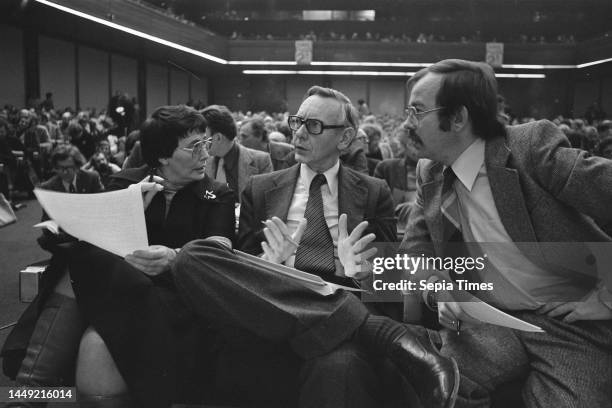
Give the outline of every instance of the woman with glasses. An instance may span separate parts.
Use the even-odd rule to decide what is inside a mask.
[[[210,142],[205,136],[206,122],[202,115],[192,108],[184,106],[167,106],[156,109],[141,127],[141,145],[145,166],[124,170],[114,176],[109,189],[125,188],[134,183],[142,183],[146,223],[150,247],[119,259],[97,248],[89,247],[79,254],[70,265],[75,291],[86,319],[91,325],[81,342],[77,368],[77,387],[84,400],[96,406],[107,406],[110,400],[113,406],[169,406],[173,401],[198,402],[202,399],[203,385],[210,382],[207,369],[211,366],[209,352],[214,336],[205,328],[197,326],[176,295],[172,278],[169,272],[177,253],[183,245],[194,239],[209,238],[230,246],[234,239],[235,215],[234,211],[235,195],[228,187],[209,178],[205,172]],[[91,267],[91,258],[101,261]]]
[[[231,247],[234,238],[234,211],[235,195],[228,187],[209,178],[205,172],[209,143],[205,136],[206,121],[195,109],[185,106],[164,106],[155,110],[140,128],[142,152],[146,164],[142,167],[124,170],[112,176],[108,190],[124,189],[133,184],[141,184],[149,247],[130,254],[123,259],[91,245],[80,244],[71,251],[68,261],[73,288],[83,320],[88,327],[79,344],[64,344],[59,347],[72,349],[73,362],[79,349],[76,367],[76,382],[82,405],[90,407],[169,406],[174,401],[199,401],[208,376],[201,374],[210,364],[207,359],[212,341],[208,328],[196,326],[176,294],[170,268],[180,248],[190,240],[207,238]]]

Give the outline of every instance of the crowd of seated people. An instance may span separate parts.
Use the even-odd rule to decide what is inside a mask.
[[[58,113],[47,105],[33,110],[5,107],[0,116],[0,175],[6,179],[6,197],[13,197],[12,190],[30,193],[35,185],[44,180],[43,187],[71,193],[98,192],[123,180],[122,188],[129,184],[138,182],[147,175],[146,166],[166,158],[169,152],[151,151],[152,147],[140,147],[138,130],[121,137],[110,116],[87,111]],[[291,146],[293,134],[289,127],[289,113],[246,112],[231,112],[224,106],[212,105],[198,111],[203,117],[197,126],[200,132],[206,129],[205,140],[201,140],[189,130],[186,137],[180,139],[178,151],[187,158],[171,157],[192,172],[186,180],[176,178],[182,183],[179,192],[192,182],[191,174],[206,171],[209,184],[219,190],[228,185],[235,191],[241,191],[250,181],[253,175],[284,169],[295,163],[295,154]],[[397,231],[402,234],[415,197],[416,185],[415,174],[417,162],[410,131],[404,128],[405,117],[390,114],[374,115],[364,111],[360,118],[355,136],[339,155],[344,166],[386,181],[393,197]],[[612,122],[602,113],[595,119],[568,119],[561,116],[554,119],[554,123],[565,132],[573,147],[612,159]],[[240,167],[243,157],[255,170],[243,177]],[[530,122],[533,118],[518,119],[503,115],[509,125]],[[188,160],[200,162],[198,152],[206,159],[206,168],[193,167]],[[56,255],[56,245],[49,245],[42,238],[41,245]],[[123,169],[139,167],[121,175],[125,180],[112,177]],[[165,203],[159,195],[152,205],[163,208]],[[220,235],[233,240],[233,230],[229,229]],[[175,191],[165,198],[169,203],[180,195]],[[84,328],[75,333],[76,350]],[[170,246],[179,247],[187,241],[182,239]],[[61,292],[63,303],[74,304]],[[166,172],[176,171],[168,160]],[[233,210],[234,202],[229,198],[226,207]],[[156,137],[150,125],[144,129]],[[87,182],[90,187],[79,186],[79,176],[82,183]],[[143,158],[134,159],[137,150]],[[217,170],[212,173],[208,172],[212,166]],[[45,232],[43,238],[49,238],[50,234]],[[98,335],[87,331],[89,337]]]
[[[276,35],[269,33],[254,32],[244,33],[234,29],[229,36],[229,40],[297,40],[324,41],[361,41],[391,43],[417,43],[421,44],[435,42],[453,42],[465,44],[471,43],[492,42],[496,42],[501,41],[506,42],[526,44],[575,44],[576,41],[573,35],[560,35],[556,36],[534,35],[521,34],[508,37],[497,37],[483,38],[479,32],[470,35],[448,36],[441,34],[435,34],[419,32],[413,35],[403,32],[404,33],[393,34],[367,31],[363,32],[337,32],[333,31],[316,33],[312,30],[307,33],[287,33],[283,35]]]
[[[49,179],[55,172],[51,162],[51,153],[59,147],[67,145],[76,147],[83,158],[82,162],[85,170],[97,172],[103,180],[120,169],[129,153],[127,140],[110,116],[104,112],[96,115],[95,111],[83,110],[76,112],[69,108],[62,111],[53,110],[48,101],[35,109],[19,108],[7,105],[0,112],[0,179],[3,193],[8,200],[18,199],[24,196],[31,198],[35,186]]]

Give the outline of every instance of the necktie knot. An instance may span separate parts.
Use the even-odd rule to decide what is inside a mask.
[[[317,174],[313,179],[310,185],[309,191],[312,193],[313,189],[320,189],[323,185],[327,184],[327,180],[325,176],[322,174]]]

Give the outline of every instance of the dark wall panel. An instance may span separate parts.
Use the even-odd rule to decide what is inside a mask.
[[[589,106],[594,102],[598,101],[599,95],[599,85],[600,85],[598,80],[594,80],[590,81],[580,81],[576,83],[574,97],[574,102],[573,109],[576,116],[582,117],[586,111]]]
[[[249,105],[250,97],[250,88],[249,77],[245,76],[220,76],[212,79],[212,83],[214,99],[210,102],[215,104],[226,105],[230,110],[237,111],[241,111],[245,112],[250,109]]]
[[[370,81],[370,100],[369,107],[372,113],[379,114],[386,113],[398,116],[402,116],[405,108],[405,80],[399,79],[394,80],[384,79],[378,79]]]
[[[331,80],[331,87],[340,91],[346,95],[356,107],[357,103],[357,100],[362,99],[367,100],[367,93],[368,79],[365,77],[361,78],[347,78],[333,77]]]
[[[8,103],[17,106],[21,106],[25,105],[26,99],[25,89],[24,64],[22,30],[5,25],[0,25],[0,107]]]
[[[191,97],[195,104],[196,103],[200,102],[205,105],[208,104],[208,81],[206,77],[192,77],[190,87],[191,85]]]
[[[602,91],[601,96],[602,94],[601,106],[604,112],[606,112],[608,118],[612,117],[612,76],[609,76],[603,79]]]
[[[296,114],[307,91],[313,85],[323,85],[323,77],[317,76],[312,76],[286,76],[286,93],[288,110],[292,114]]]
[[[568,90],[568,83],[571,79],[571,74],[567,72],[548,72],[546,79],[519,79],[499,78],[498,81],[499,92],[504,96],[513,114],[518,117],[550,118],[551,119],[560,114],[567,115],[571,109],[572,101],[570,100],[571,94]]]
[[[170,72],[170,100],[171,104],[184,104],[188,101],[189,97],[189,80],[188,75],[190,75],[185,72],[174,68],[172,68]]]
[[[111,85],[112,93],[120,92],[121,93],[126,93],[131,97],[137,96],[137,59],[129,58],[114,54],[111,57]]]
[[[165,66],[149,63],[146,67],[146,82],[147,104],[147,109],[149,115],[156,107],[168,104],[168,72]]]
[[[55,107],[61,109],[67,107],[76,108],[76,80],[75,57],[75,47],[72,43],[43,36],[39,36],[39,43],[40,83],[40,89],[42,96],[47,92],[53,92]]]
[[[78,53],[79,69],[79,101],[81,108],[95,108],[98,112],[103,108],[107,106],[109,98],[109,84],[108,53],[86,47],[79,47]]]
[[[251,77],[250,86],[250,98],[249,109],[254,111],[263,110],[270,112],[281,112],[287,110],[287,103],[285,95],[285,76],[259,76],[257,77]]]

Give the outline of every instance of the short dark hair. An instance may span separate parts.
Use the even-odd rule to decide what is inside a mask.
[[[367,123],[360,126],[361,129],[365,132],[368,137],[369,140],[372,140],[376,135],[380,139],[382,139],[383,134],[383,130],[380,126],[376,124]]]
[[[250,124],[254,136],[257,138],[262,140],[262,142],[268,142],[268,131],[265,124],[264,120],[260,117],[255,117],[246,120],[241,124],[241,128],[246,125]]]
[[[158,107],[145,121],[140,128],[140,140],[143,158],[146,164],[153,168],[159,167],[159,159],[171,157],[178,146],[179,141],[187,136],[189,132],[196,131],[205,132],[206,128],[206,120],[198,111],[191,107],[184,105],[175,105]]]
[[[409,90],[428,73],[440,74],[443,76],[441,85],[436,96],[436,106],[445,108],[437,112],[440,119],[440,129],[444,131],[450,130],[450,124],[451,116],[459,112],[463,106],[467,109],[473,128],[474,134],[481,138],[486,139],[501,134],[505,134],[505,127],[498,119],[497,97],[498,93],[496,79],[492,67],[485,63],[456,59],[446,59],[438,62],[417,72],[407,83]]]
[[[200,111],[204,118],[205,118],[212,133],[221,133],[230,140],[232,140],[236,137],[237,133],[236,123],[230,110],[226,106],[220,105],[210,105]]]
[[[67,159],[72,158],[74,162],[76,167],[80,167],[84,165],[85,161],[84,157],[80,151],[76,146],[70,145],[62,145],[55,148],[51,153],[50,160],[52,167],[56,167],[59,161],[62,161]]]
[[[343,108],[345,116],[345,120],[348,124],[351,127],[357,132],[358,126],[358,119],[359,115],[356,109],[352,104],[349,98],[341,92],[331,88],[327,88],[319,86],[313,86],[307,91],[305,99],[310,96],[316,95],[318,96],[335,99],[340,102]]]
[[[67,134],[70,140],[81,136],[82,135],[84,130],[82,126],[77,122],[73,122],[71,121],[68,125],[67,130]]]

